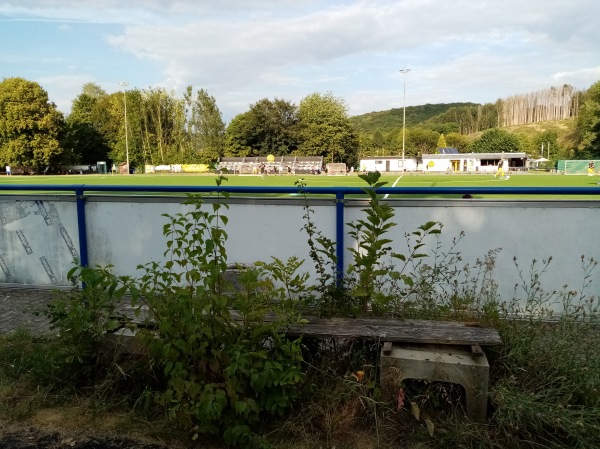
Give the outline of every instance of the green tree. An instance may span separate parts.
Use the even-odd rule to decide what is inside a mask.
[[[518,138],[516,135],[502,129],[495,128],[485,131],[481,136],[481,137],[473,141],[469,146],[469,151],[476,153],[512,153],[521,151],[520,143]]]
[[[298,108],[290,102],[280,99],[270,100],[264,99],[250,106],[249,111],[235,117],[227,128],[226,135],[227,148],[226,153],[233,156],[265,156],[269,154],[278,155],[287,155],[293,153],[298,145],[297,127],[298,119]]]
[[[406,130],[405,149],[405,155],[416,156],[424,154],[431,154],[436,152],[439,136],[437,132],[423,127],[411,127]],[[402,134],[400,133],[398,139],[402,140]]]
[[[185,154],[186,138],[184,131],[185,123],[185,105],[184,100],[175,98],[173,94],[169,93],[163,88],[142,91],[141,106],[141,126],[142,138],[145,150],[145,159],[154,165],[169,163],[187,163]]]
[[[552,130],[546,130],[542,132],[538,131],[534,133],[520,132],[515,133],[516,137],[518,138],[520,151],[527,153],[530,157],[535,158],[543,157],[550,160],[555,161],[559,158],[558,154],[562,153],[558,141],[558,135],[556,131]]]
[[[499,114],[501,113],[502,103],[500,99],[495,104],[488,103],[478,107],[477,116],[477,123],[478,131],[483,131],[489,129],[498,127],[499,121]]]
[[[443,133],[441,134],[440,135],[437,143],[437,147],[438,149],[443,148],[447,148],[448,146],[445,138]]]
[[[95,128],[104,139],[109,149],[107,158],[117,164],[126,161],[126,152],[127,154],[124,129],[125,131],[124,93],[117,92],[109,95],[103,96],[97,98],[92,113],[92,120]],[[131,117],[132,106],[130,101],[127,106],[127,113],[128,127],[130,127],[132,122]],[[131,135],[130,130],[127,134]]]
[[[447,143],[450,147],[455,148],[460,152],[466,152],[468,148],[469,142],[469,138],[466,136],[457,132],[452,132],[447,134],[445,138]]]
[[[372,151],[372,136],[368,133],[363,132],[359,131],[358,136],[359,145],[357,158],[360,159],[364,157],[370,156],[373,152]]]
[[[245,112],[234,117],[226,128],[225,139],[225,156],[238,157],[258,156],[260,153],[260,146],[253,146],[253,140],[252,138],[254,134],[253,125],[253,120],[250,112]]]
[[[65,153],[63,160],[67,163],[88,164],[94,164],[98,161],[106,161],[111,148],[107,139],[100,131],[97,118],[99,101],[107,95],[98,85],[91,83],[83,85],[82,92],[73,102],[71,112],[66,120],[66,133],[63,142]]]
[[[594,84],[583,94],[581,107],[577,121],[577,157],[584,158],[595,158],[600,157],[600,80]]]
[[[197,93],[195,101],[192,106],[192,110],[191,117],[189,121],[188,131],[192,144],[191,161],[195,161],[203,163],[215,162],[224,153],[225,139],[225,125],[222,119],[222,115],[216,103],[215,98],[211,96],[204,89],[200,89]],[[191,85],[188,89],[188,95],[191,94]]]
[[[387,154],[386,151],[386,141],[381,131],[377,130],[373,135],[372,142],[372,148],[373,154],[389,155],[389,149]]]
[[[358,131],[359,137],[359,158],[365,156],[385,156],[397,155],[401,150],[401,133],[399,137],[398,131],[394,130],[387,133],[383,133],[379,130],[377,130],[372,134],[365,134],[364,132]]]
[[[301,102],[299,108],[300,123],[299,130],[301,144],[298,149],[298,154],[309,156],[323,156],[325,161],[332,162],[344,162],[348,165],[356,165],[359,145],[358,135],[348,118],[346,103],[340,98],[334,97],[331,93],[323,94],[314,93],[304,98]]]
[[[49,102],[48,95],[39,84],[20,78],[8,78],[0,82],[0,161],[31,172],[41,172],[47,167],[58,163],[63,153],[60,140],[65,127],[64,117],[57,109],[54,103]]]

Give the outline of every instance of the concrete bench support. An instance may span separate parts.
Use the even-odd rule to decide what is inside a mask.
[[[401,382],[406,379],[419,379],[455,383],[463,386],[466,396],[467,415],[474,421],[485,421],[487,413],[487,395],[489,379],[489,364],[484,353],[474,354],[467,348],[443,345],[417,346],[405,346],[393,343],[391,350],[386,354],[382,349],[380,367],[381,384],[384,391],[397,392]]]

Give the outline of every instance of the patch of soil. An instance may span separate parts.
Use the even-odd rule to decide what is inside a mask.
[[[44,431],[33,427],[13,425],[15,424],[7,425],[0,422],[0,449],[167,449],[169,446],[126,438],[94,436],[74,433],[69,435],[56,431]]]
[[[72,412],[66,413],[62,410],[40,410],[28,422],[15,422],[0,418],[0,449],[183,449],[190,446],[177,442],[164,443],[159,440],[144,436],[144,429],[140,429],[140,435],[122,434],[115,430],[97,426],[88,422],[80,409],[74,408]],[[0,335],[7,334],[23,329],[41,335],[51,332],[46,317],[33,312],[43,311],[58,294],[56,290],[0,286]],[[111,417],[106,417],[103,421],[110,421]],[[195,448],[206,447],[194,445]]]

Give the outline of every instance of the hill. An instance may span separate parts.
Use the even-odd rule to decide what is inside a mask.
[[[520,136],[525,136],[533,141],[539,136],[546,135],[556,135],[556,142],[560,148],[567,149],[571,149],[576,148],[577,144],[576,127],[576,122],[573,118],[553,121],[546,121],[526,124],[509,126],[502,129]]]
[[[407,127],[421,126],[446,135],[451,132],[458,132],[466,136],[469,141],[480,137],[485,130],[496,127],[498,122],[496,105],[490,104],[481,106],[475,103],[451,103],[449,104],[428,104],[420,106],[411,106],[406,108],[406,123]],[[574,118],[542,121],[502,127],[503,130],[518,136],[521,142],[523,151],[535,153],[541,142],[553,142],[552,148],[573,149],[577,146],[576,125]],[[378,131],[385,135],[393,131],[398,132],[402,129],[403,113],[402,107],[385,111],[373,112],[349,118],[359,132],[372,135]]]
[[[350,118],[351,123],[360,131],[366,133],[373,133],[378,130],[384,134],[402,127],[404,108],[395,108],[390,110],[373,112],[351,117]],[[447,104],[428,104],[417,106],[410,106],[406,107],[406,126],[413,126],[418,125],[444,113],[453,108],[457,108],[467,106],[479,106],[475,103],[451,103]]]

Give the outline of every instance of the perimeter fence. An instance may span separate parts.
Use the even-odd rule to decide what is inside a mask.
[[[364,189],[356,187],[267,187],[227,186],[218,187],[160,186],[39,185],[0,185],[0,271],[0,283],[36,286],[69,286],[70,282],[66,275],[75,259],[87,266],[112,266],[116,275],[136,275],[139,264],[162,259],[165,247],[162,232],[166,214],[171,216],[191,209],[183,204],[187,193],[200,194],[208,204],[215,201],[218,193],[230,193],[228,216],[228,254],[232,263],[246,264],[275,257],[284,260],[292,256],[310,262],[310,254],[303,228],[307,207],[311,209],[311,219],[321,234],[334,242],[339,274],[345,272],[352,259],[353,240],[349,236],[349,224],[364,220],[368,204]],[[582,255],[600,259],[600,241],[597,237],[600,187],[383,187],[377,190],[393,208],[396,225],[389,234],[393,246],[402,252],[408,235],[424,223],[434,221],[443,223],[442,246],[431,251],[449,251],[452,239],[465,232],[459,249],[465,262],[482,259],[487,251],[502,249],[496,260],[495,274],[503,281],[503,296],[510,296],[513,289],[514,260],[529,261],[553,257],[558,261],[547,276],[559,287],[581,277],[578,262]],[[530,200],[511,200],[511,196],[529,195]],[[592,286],[600,288],[600,277],[596,276]],[[491,199],[471,199],[477,195],[491,196]],[[550,200],[557,195],[573,199]]]

